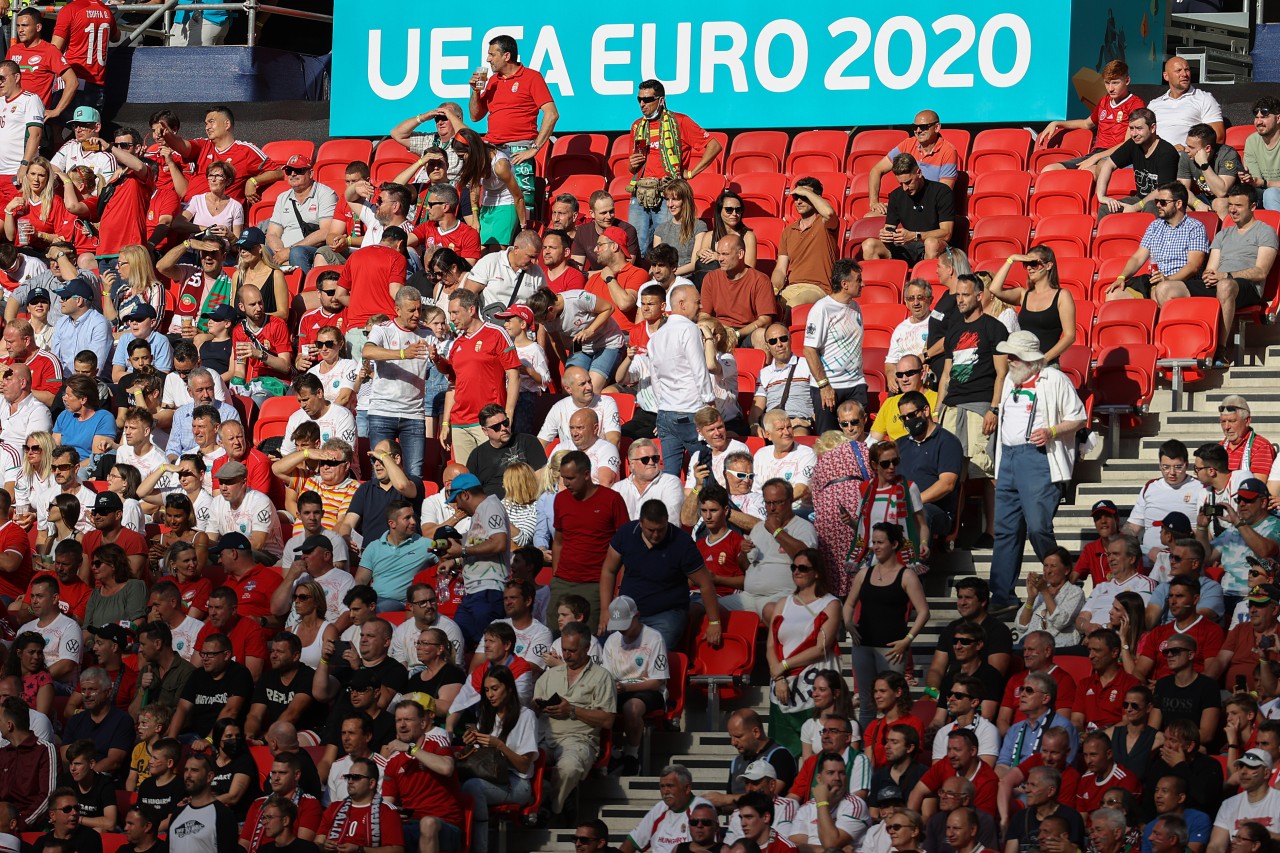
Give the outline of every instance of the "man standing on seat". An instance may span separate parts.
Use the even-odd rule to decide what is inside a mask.
[[[541,148],[550,138],[560,114],[541,74],[518,62],[518,47],[513,37],[499,34],[488,42],[487,64],[492,72],[482,68],[472,75],[469,108],[471,121],[477,122],[489,115],[487,141],[503,150],[510,157],[512,169],[528,209],[535,210],[534,159]],[[542,115],[541,127],[536,123],[539,111]]]
[[[806,321],[804,353],[810,372],[810,392],[817,434],[837,428],[837,408],[848,400],[857,401],[865,410],[868,400],[862,360],[864,324],[861,309],[854,300],[859,296],[862,286],[861,268],[855,261],[840,259],[834,266],[831,278],[831,293],[815,302]]]
[[[632,175],[628,190],[633,199],[628,212],[628,221],[635,225],[641,254],[646,254],[652,245],[654,231],[670,218],[662,188],[662,180],[670,178],[691,179],[706,169],[722,151],[722,145],[687,116],[667,109],[665,98],[665,87],[659,80],[649,79],[639,85],[637,97],[642,116],[633,123],[630,130],[631,148],[628,167]]]

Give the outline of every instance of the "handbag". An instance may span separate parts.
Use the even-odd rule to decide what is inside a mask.
[[[454,762],[459,781],[465,781],[470,778],[477,778],[495,785],[504,786],[509,783],[510,767],[508,761],[497,747],[474,745],[458,756]]]

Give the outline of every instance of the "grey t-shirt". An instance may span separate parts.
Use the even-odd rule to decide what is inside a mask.
[[[687,243],[682,242],[680,237],[681,225],[673,220],[669,220],[655,229],[655,235],[665,244],[669,244],[677,248],[679,256],[678,265],[683,266],[691,261],[693,250],[697,235],[708,230],[706,224],[699,219],[694,222],[693,235]]]
[[[298,200],[292,191],[286,191],[277,198],[270,221],[282,229],[282,242],[284,246],[291,247],[302,241],[305,236],[298,220],[308,225],[319,226],[321,221],[333,217],[338,201],[336,191],[316,181],[305,199]]]
[[[1221,230],[1214,238],[1211,245],[1211,250],[1219,250],[1221,254],[1218,266],[1219,273],[1230,273],[1255,266],[1259,248],[1268,247],[1274,250],[1280,248],[1280,241],[1275,230],[1265,223],[1256,220],[1243,234],[1234,224]],[[1260,289],[1263,281],[1251,282]]]
[[[594,310],[598,302],[596,295],[584,290],[569,290],[561,294],[564,299],[564,309],[557,321],[549,321],[558,324],[565,338],[570,341],[594,322],[596,315]],[[611,316],[594,336],[581,345],[582,352],[594,355],[610,348],[624,348],[627,344],[627,336],[623,334]]]
[[[1242,168],[1241,158],[1238,152],[1230,146],[1224,145],[1218,148],[1214,158],[1213,171],[1218,175],[1225,178],[1238,176]],[[1195,190],[1200,196],[1212,198],[1213,194],[1204,178],[1204,170],[1185,154],[1181,154],[1177,177],[1180,180],[1192,180],[1195,186]]]

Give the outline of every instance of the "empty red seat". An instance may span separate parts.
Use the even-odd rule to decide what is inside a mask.
[[[1059,369],[1070,379],[1077,390],[1083,389],[1086,385],[1091,373],[1091,366],[1092,352],[1089,346],[1077,342],[1065,350],[1059,358]]]
[[[876,216],[853,219],[849,231],[849,235],[842,250],[845,257],[856,257],[860,256],[862,242],[866,239],[877,237],[885,222],[885,216]]]
[[[1028,279],[1025,267],[1021,264],[1014,264],[1009,267],[1005,280],[1005,287],[1027,287]],[[972,264],[974,271],[988,272],[994,277],[1005,264],[1006,255],[998,257],[990,257]]]
[[[693,193],[699,216],[706,216],[715,200],[724,190],[726,185],[724,176],[718,172],[708,169],[688,180]]]
[[[370,162],[373,149],[372,143],[369,139],[346,138],[330,139],[321,144],[316,155],[316,161],[317,165],[328,162],[339,162],[345,165],[353,161]]]
[[[827,172],[843,171],[845,152],[849,145],[849,133],[839,130],[809,130],[797,134],[791,143],[784,166],[786,172],[801,175],[816,171]]]
[[[1180,391],[1183,380],[1195,381],[1203,374],[1196,362],[1212,359],[1219,347],[1218,332],[1221,319],[1219,301],[1212,297],[1185,297],[1171,300],[1161,307],[1154,331],[1154,341],[1159,353],[1158,368],[1172,379],[1175,391]]]
[[[1027,199],[1030,194],[1031,180],[1031,173],[1020,171],[996,171],[978,175],[974,183],[973,192],[968,200],[968,213],[974,220],[995,215],[1022,215],[1027,213]]]
[[[1148,299],[1120,299],[1102,303],[1099,307],[1091,339],[1091,345],[1096,353],[1105,348],[1129,344],[1152,344],[1157,310],[1156,302]]]
[[[744,226],[749,227],[756,238],[757,244],[757,257],[777,258],[781,235],[785,223],[781,219],[774,217],[752,217],[743,219]]]
[[[1237,152],[1243,155],[1245,142],[1249,136],[1256,132],[1252,124],[1246,124],[1242,125],[1237,125],[1226,129],[1225,134],[1225,144],[1236,149]]]
[[[976,222],[969,246],[969,256],[971,260],[981,260],[998,257],[1002,259],[1009,255],[1025,252],[1029,244],[1032,223],[1029,216],[991,216]]]
[[[1022,171],[1027,169],[1029,152],[1033,141],[1031,134],[1021,128],[997,128],[981,131],[973,141],[973,146],[968,160],[967,171],[972,175],[1001,170],[1009,170]]]
[[[1188,210],[1187,214],[1198,221],[1204,226],[1208,240],[1211,242],[1221,227],[1222,221],[1218,215],[1212,210],[1206,211],[1192,211]]]
[[[371,166],[371,180],[375,187],[385,182],[394,182],[400,173],[417,162],[418,156],[410,152],[395,139],[384,139],[375,149]]]
[[[877,303],[867,303],[861,296],[859,300],[862,309],[864,324],[864,335],[863,344],[864,348],[883,349],[887,351],[892,334],[897,327],[907,316],[907,310],[903,304]],[[864,284],[864,298],[867,292]]]
[[[1093,410],[1107,416],[1110,420],[1112,456],[1118,450],[1119,426],[1139,421],[1149,405],[1153,396],[1157,354],[1156,346],[1149,344],[1130,344],[1106,348],[1097,353],[1091,381],[1093,396]]]
[[[1064,257],[1058,253],[1057,258],[1057,267],[1060,286],[1071,293],[1078,303],[1091,300],[1092,285],[1096,271],[1096,266],[1093,260],[1087,257]],[[1036,244],[1041,244],[1037,238]]]
[[[1103,218],[1099,223],[1090,254],[1099,261],[1111,258],[1129,258],[1138,247],[1141,239],[1149,224],[1156,218],[1148,213],[1137,212],[1112,214]]]
[[[1088,256],[1095,219],[1092,215],[1085,213],[1047,215],[1039,221],[1035,230],[1034,244],[1051,247],[1058,258],[1084,258]]]
[[[914,265],[911,272],[911,278],[918,278],[923,279],[933,285],[939,284],[939,278],[937,268],[937,259],[927,259],[921,261]]]
[[[771,172],[782,172],[784,163],[788,137],[785,132],[761,130],[741,133],[734,138],[727,161],[726,172],[731,177],[742,173]]]
[[[1058,130],[1045,146],[1038,146],[1031,151],[1030,170],[1035,174],[1041,173],[1047,165],[1084,156],[1091,150],[1093,142],[1093,132],[1083,128],[1075,128],[1067,130]]]
[[[894,259],[873,259],[860,262],[864,286],[869,283],[886,284],[895,286],[900,294],[905,283],[909,267],[905,261]]]
[[[608,150],[606,158],[608,172],[618,178],[626,177],[629,181],[631,175],[629,164],[629,159],[634,150],[634,141],[629,133],[624,133],[614,139]]]
[[[972,134],[967,130],[949,127],[944,127],[940,132],[941,136],[953,145],[959,157],[959,168],[963,171],[967,169],[970,159]]]
[[[1034,217],[1042,217],[1056,214],[1087,213],[1091,210],[1093,197],[1094,179],[1091,172],[1083,170],[1057,170],[1038,174],[1035,183],[1035,193],[1031,196],[1029,210]]]
[[[311,159],[315,152],[315,144],[309,140],[278,140],[265,143],[262,147],[263,153],[282,166],[293,156],[298,155]]]
[[[785,176],[777,172],[772,173],[745,173],[737,175],[732,179],[731,187],[743,197],[745,213],[751,216],[781,216],[782,202],[786,181]]]
[[[744,377],[750,380],[751,390],[754,391],[761,370],[768,360],[768,354],[764,351],[745,346],[741,346],[734,350],[734,357],[737,365],[740,384]]]
[[[562,178],[559,182],[548,187],[548,194],[549,200],[560,194],[571,194],[579,201],[580,210],[586,211],[590,210],[589,200],[591,193],[606,189],[606,180],[602,175],[593,174],[589,175],[573,175]]]
[[[874,164],[887,155],[891,150],[907,140],[909,135],[904,131],[895,129],[872,129],[861,131],[853,135],[849,153],[845,166],[849,174],[866,174]]]
[[[1093,324],[1096,318],[1097,310],[1097,304],[1091,301],[1078,301],[1076,305],[1076,339],[1073,345],[1078,346],[1087,344],[1091,340]]]
[[[845,197],[843,212],[846,217],[852,220],[866,217],[870,211],[870,204],[868,192],[869,184],[869,175],[855,175],[851,183],[849,195]],[[880,201],[886,201],[890,193],[899,186],[892,172],[885,172],[881,177],[878,189],[878,194]]]

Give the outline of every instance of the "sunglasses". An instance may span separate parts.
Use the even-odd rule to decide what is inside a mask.
[[[1267,117],[1273,114],[1271,110],[1267,108],[1259,108],[1253,111],[1253,115],[1256,117]]]
[[[427,204],[428,207],[442,206],[446,206],[450,203],[443,201],[428,201]],[[443,166],[440,167],[443,168]]]
[[[637,101],[642,104],[647,104],[655,102],[659,99],[657,96],[637,96]]]
[[[329,340],[317,340],[315,344],[318,348],[337,348],[339,345],[337,341]]]
[[[931,122],[933,123],[921,124],[913,124],[912,127],[914,132],[920,132],[928,129],[938,124],[938,122]]]
[[[1029,261],[1024,263],[1024,269],[1031,270],[1038,269],[1044,266],[1044,263],[1040,261]]]
[[[348,464],[340,460],[332,460],[322,459],[317,462],[318,467],[337,467]]]
[[[79,806],[76,804],[72,804],[70,805],[64,806],[55,810],[64,814],[68,814],[75,813],[79,811]]]
[[[860,422],[856,420],[838,420],[839,427],[844,428],[852,428],[860,426]]]
[[[58,471],[67,471],[72,470],[76,467],[72,464],[68,463],[56,463],[51,466],[53,470]]]
[[[24,446],[24,450],[29,453],[38,452],[42,450],[42,447],[38,445],[28,445]]]
[[[731,475],[741,481],[748,481],[756,479],[754,473],[733,471],[727,471],[724,473]]]
[[[900,462],[900,458],[893,458],[889,459],[882,459],[878,461],[879,468],[885,469],[898,466]]]
[[[1122,703],[1122,707],[1127,710],[1141,710],[1143,706],[1139,703],[1126,701]]]
[[[593,844],[598,840],[591,836],[574,836],[572,841],[576,844],[581,845]]]
[[[370,780],[374,778],[373,776],[358,774],[349,774],[351,773],[342,775],[343,780],[349,783],[354,781],[363,780]]]
[[[1173,647],[1162,650],[1162,654],[1166,657],[1172,657],[1186,653],[1190,654],[1190,649],[1179,647]]]
[[[1234,413],[1238,412],[1242,410],[1241,408],[1233,405],[1220,405],[1218,408],[1219,413]]]
[[[719,822],[715,819],[699,818],[690,818],[688,822],[690,826],[697,826],[702,827],[717,826]]]
[[[648,455],[646,456],[636,457],[633,461],[641,464],[648,465],[658,464],[661,460],[661,457],[657,455]]]
[[[336,294],[336,289],[329,289],[317,288],[317,291],[321,294],[325,296],[331,297]]]
[[[972,698],[969,694],[961,692],[952,691],[948,694],[948,698],[952,699],[963,700],[971,699]]]
[[[776,337],[766,339],[766,342],[771,345],[775,345],[779,343],[788,342],[789,340],[789,335],[781,335]]]
[[[896,832],[905,829],[912,828],[912,825],[908,824],[885,824],[886,829],[890,832]]]
[[[923,417],[922,413],[918,410],[914,411],[908,412],[900,412],[901,421],[908,422],[917,420]]]
[[[312,600],[312,596],[307,593],[296,593],[292,596],[294,601],[307,601]]]
[[[1174,203],[1174,199],[1154,199],[1154,204],[1159,207],[1167,206]]]
[[[733,207],[726,206],[721,208],[723,213],[732,214],[741,214],[743,211],[743,207],[739,206]]]
[[[814,571],[814,566],[806,564],[790,563],[790,569],[792,573],[803,572],[809,572]]]
[[[285,167],[283,170],[286,175],[293,176],[304,174],[311,170],[300,168],[293,168]]]
[[[907,378],[921,374],[923,371],[922,367],[917,369],[902,371],[896,371],[894,375],[898,378]]]
[[[967,646],[975,644],[979,641],[975,638],[963,637],[955,637],[953,640],[953,644],[958,645]]]
[[[503,420],[486,426],[484,427],[492,431],[497,431],[508,428],[511,424],[510,419],[504,418]]]

